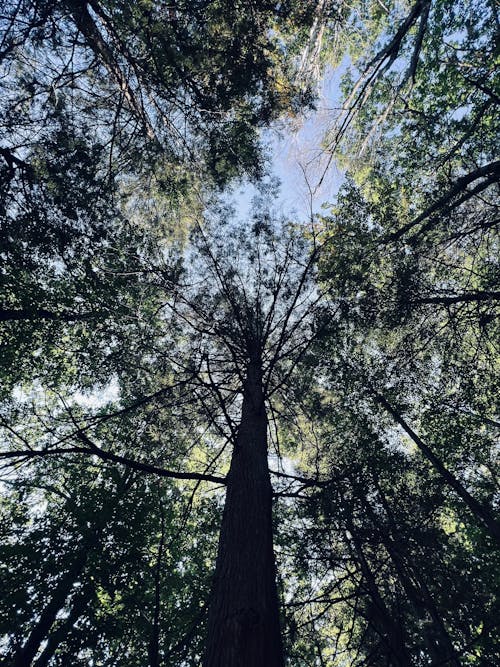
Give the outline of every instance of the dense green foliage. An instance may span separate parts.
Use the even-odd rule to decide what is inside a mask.
[[[491,666],[500,660],[498,637],[499,542],[498,413],[499,376],[498,111],[499,12],[495,0],[448,3],[444,0],[330,2],[44,2],[7,2],[1,18],[0,185],[1,262],[0,335],[2,497],[0,501],[0,653],[6,665],[192,666],[201,664],[227,472],[238,429],[247,362],[254,342],[260,340],[275,513],[274,536],[287,666]],[[334,159],[348,171],[339,195],[309,220],[283,219],[273,208],[277,185],[268,176],[260,129],[285,116],[298,116],[311,105],[317,68],[343,62],[342,102],[324,139],[321,183],[328,179]],[[232,202],[231,183],[243,176],[252,180],[258,196],[248,218]]]

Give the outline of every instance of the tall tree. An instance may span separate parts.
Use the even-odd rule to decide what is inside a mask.
[[[0,318],[4,362],[1,412],[3,489],[2,650],[9,665],[238,665],[418,666],[495,664],[498,659],[496,586],[498,582],[497,367],[497,131],[493,41],[499,36],[495,3],[396,2],[324,3],[128,3],[104,2],[7,2],[0,56],[4,69],[0,187],[4,245]],[[282,220],[269,206],[277,191],[260,179],[262,197],[250,219],[219,189],[240,174],[263,176],[258,130],[283,111],[295,114],[308,103],[321,61],[332,53],[352,67],[343,84],[347,99],[325,141],[326,163],[336,158],[351,171],[335,202],[307,222]]]
[[[128,405],[92,415],[82,414],[79,408],[64,401],[53,409],[51,421],[58,415],[59,429],[35,427],[33,433],[23,432],[13,424],[13,415],[3,420],[14,446],[1,454],[4,459],[18,462],[39,457],[86,455],[170,478],[220,483],[227,487],[213,588],[208,607],[206,665],[256,664],[265,660],[284,665],[281,643],[279,608],[273,550],[272,491],[268,461],[268,421],[274,395],[279,395],[290,381],[294,366],[314,339],[313,319],[318,298],[311,286],[316,248],[286,223],[274,223],[265,210],[260,211],[247,229],[222,220],[229,212],[223,208],[195,229],[192,245],[176,280],[160,266],[149,270],[145,280],[154,284],[158,317],[152,341],[161,366],[150,365],[154,347],[136,349],[133,368],[122,368],[119,382]],[[118,451],[113,439],[109,443],[109,421],[128,419],[150,422],[148,429],[159,427],[168,414],[155,415],[155,404],[170,406],[173,451],[168,456],[169,468],[163,467],[161,450],[154,448],[145,460],[137,454],[146,445],[128,441]],[[207,425],[201,433],[202,442],[193,454],[193,444],[175,436],[183,422],[192,434],[206,421]],[[198,450],[208,461],[202,473],[192,469]],[[136,368],[143,367],[144,380],[132,377]],[[144,383],[157,389],[143,397]],[[104,351],[101,363],[109,364],[109,351]],[[171,469],[174,451],[179,469]],[[130,345],[127,334],[118,345]],[[30,439],[36,434],[38,445],[34,448]],[[163,377],[163,387],[158,390],[156,382]],[[233,449],[229,457],[225,453],[229,445]],[[223,474],[226,460],[230,470]]]

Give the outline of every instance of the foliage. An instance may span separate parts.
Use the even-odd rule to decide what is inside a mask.
[[[495,2],[429,0],[343,3],[311,2],[68,2],[8,2],[1,19],[5,35],[0,47],[4,87],[0,157],[0,213],[4,241],[1,254],[2,448],[0,649],[7,665],[198,665],[203,659],[220,527],[224,525],[223,488],[229,488],[253,368],[257,362],[274,506],[273,532],[286,662],[290,665],[367,666],[493,665],[498,661],[498,386],[498,84],[496,71],[498,18]],[[281,216],[273,209],[278,187],[268,177],[258,131],[276,118],[295,115],[310,104],[320,62],[349,63],[343,86],[345,100],[324,141],[327,167],[334,158],[348,170],[338,198],[306,222]],[[258,196],[249,219],[231,201],[231,184],[244,173],[254,179]]]

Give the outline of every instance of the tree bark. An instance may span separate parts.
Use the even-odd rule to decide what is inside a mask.
[[[227,493],[221,528],[213,589],[209,605],[208,630],[204,667],[284,667],[284,661],[280,628],[272,529],[272,492],[267,457],[267,424],[262,379],[262,362],[257,352],[249,361],[244,389],[241,418],[227,481]]]

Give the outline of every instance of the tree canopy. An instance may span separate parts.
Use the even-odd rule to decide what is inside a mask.
[[[499,329],[498,158],[498,6],[492,1],[399,0],[359,2],[94,1],[8,0],[0,13],[0,221],[1,227],[0,386],[0,656],[8,667],[77,666],[329,667],[490,666],[500,661],[498,587],[500,528],[498,458]],[[332,177],[333,164],[344,171],[339,194],[306,217],[284,206],[263,130],[277,128],[285,136],[320,115],[328,120],[315,165],[302,165],[311,197]],[[334,100],[322,99],[319,83],[342,78]]]

